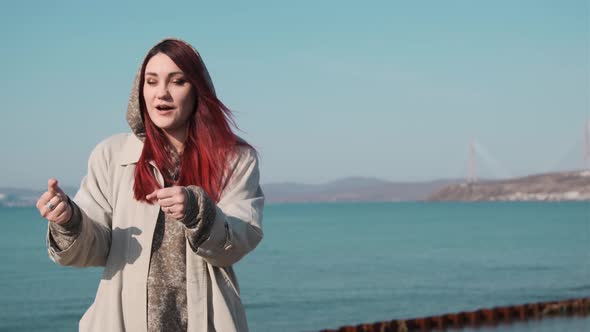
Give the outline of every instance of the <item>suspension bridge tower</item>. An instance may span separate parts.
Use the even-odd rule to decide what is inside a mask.
[[[590,171],[590,121],[589,119],[585,125],[585,130],[584,151],[584,159],[585,163],[584,164],[585,170],[586,170]]]
[[[473,183],[477,182],[476,158],[475,141],[475,139],[472,139],[469,146],[469,155],[468,166],[467,183]]]

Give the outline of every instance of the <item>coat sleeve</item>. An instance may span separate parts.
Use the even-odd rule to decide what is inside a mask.
[[[259,183],[259,174],[258,159],[254,150],[250,148],[243,148],[238,158],[229,182],[222,194],[220,201],[215,205],[215,217],[207,238],[196,248],[196,253],[202,257],[214,266],[223,267],[230,266],[237,262],[256,247],[263,237],[262,224],[262,213],[264,205],[264,196]]]
[[[89,266],[105,266],[111,242],[111,227],[112,207],[108,199],[110,192],[109,172],[110,154],[104,142],[97,146],[91,154],[88,164],[88,172],[82,181],[80,188],[73,200],[79,211],[74,217],[80,218],[79,233],[72,242],[65,248],[61,248],[53,241],[51,233],[48,229],[47,238],[48,256],[55,262],[62,265],[82,267]]]

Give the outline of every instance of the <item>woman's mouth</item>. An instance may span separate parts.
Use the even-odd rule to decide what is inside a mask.
[[[170,105],[158,105],[155,107],[159,114],[166,114],[171,112],[175,107],[174,107]]]

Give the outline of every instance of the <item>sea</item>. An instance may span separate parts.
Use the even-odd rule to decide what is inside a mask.
[[[316,331],[363,323],[410,318],[526,303],[590,297],[590,202],[496,202],[466,203],[398,202],[382,203],[267,204],[264,211],[264,239],[256,249],[235,265],[251,331]],[[0,331],[76,331],[78,321],[93,300],[102,272],[100,268],[59,267],[49,260],[45,246],[46,222],[34,208],[0,208]],[[464,331],[590,331],[590,316],[543,319]]]

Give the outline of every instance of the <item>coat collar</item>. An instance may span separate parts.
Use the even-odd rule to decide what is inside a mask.
[[[125,165],[134,164],[138,162],[141,155],[144,143],[137,137],[133,134],[129,134],[126,141],[124,143],[118,159],[120,160],[120,165]]]

